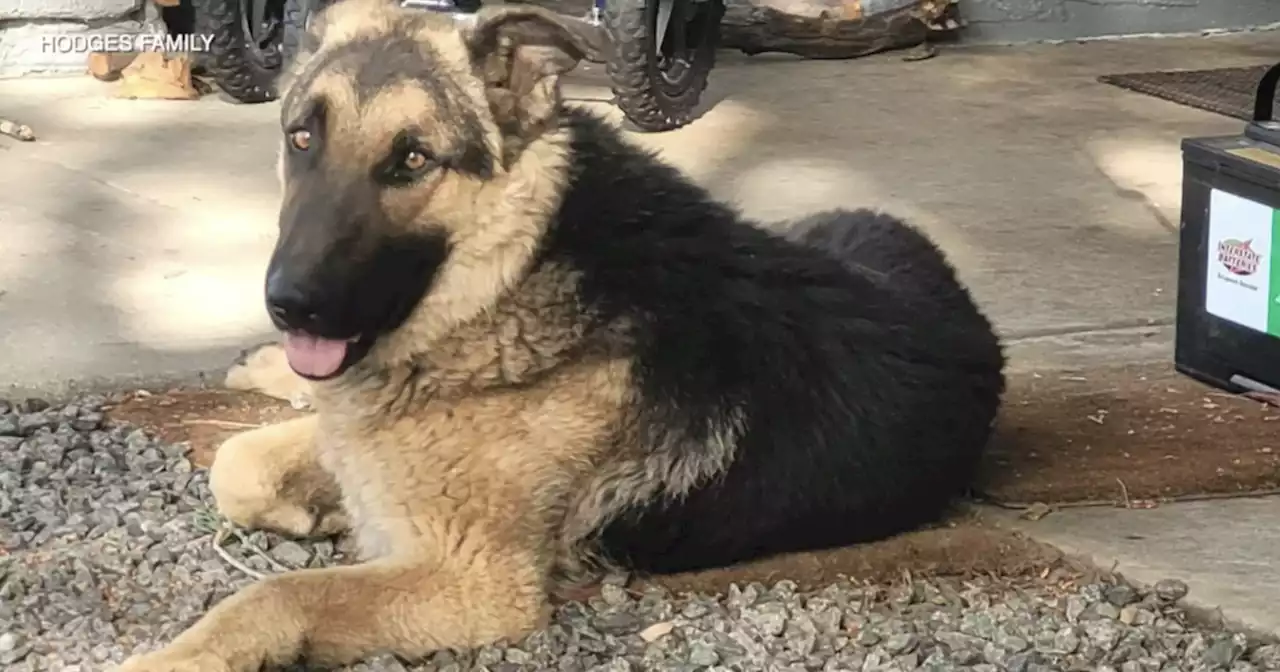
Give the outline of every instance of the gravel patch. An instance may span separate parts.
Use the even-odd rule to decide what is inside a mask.
[[[1169,579],[1145,591],[1121,584],[988,579],[914,579],[889,586],[844,582],[801,595],[790,582],[736,586],[722,596],[671,595],[658,587],[635,593],[610,583],[597,597],[560,606],[551,627],[520,642],[465,652],[445,652],[415,664],[383,656],[348,668],[367,671],[442,670],[627,672],[642,670],[898,671],[917,670],[1162,672],[1280,670],[1280,646],[1255,644],[1241,634],[1192,624],[1178,603],[1188,592],[1185,584]],[[263,533],[220,535],[203,471],[191,468],[181,445],[165,445],[134,428],[103,423],[104,397],[87,397],[53,408],[38,401],[0,402],[0,670],[105,670],[131,653],[169,640],[218,600],[256,579],[252,575],[345,562],[342,543],[294,541]]]

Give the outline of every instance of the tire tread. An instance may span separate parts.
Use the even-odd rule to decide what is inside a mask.
[[[709,74],[714,66],[719,33],[719,21],[724,8],[722,0],[709,0],[713,5],[713,29],[709,31],[708,44],[699,45],[693,64],[694,72],[691,85],[675,98],[665,100],[649,74],[648,53],[651,38],[646,19],[646,4],[655,0],[608,0],[604,13],[604,22],[610,38],[611,52],[606,64],[616,104],[637,127],[646,132],[673,130],[693,121],[697,105],[708,84]]]
[[[260,103],[272,101],[277,97],[275,82],[277,71],[264,67],[251,52],[243,29],[239,2],[235,0],[191,0],[194,12],[194,33],[213,36],[203,65],[222,91],[235,100],[242,103]]]

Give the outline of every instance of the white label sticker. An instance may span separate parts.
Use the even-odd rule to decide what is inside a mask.
[[[1217,189],[1212,189],[1210,199],[1205,305],[1207,312],[1223,319],[1266,333],[1270,314],[1272,240],[1274,213],[1272,208]]]

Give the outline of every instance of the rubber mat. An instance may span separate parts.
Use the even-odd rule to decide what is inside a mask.
[[[983,499],[1004,505],[1109,503],[1123,506],[1152,501],[1280,493],[1280,408],[1205,386],[1176,372],[1168,362],[1089,369],[1068,374],[1012,375],[1000,421],[982,470],[978,490]]]
[[[1258,82],[1269,66],[1264,66],[1225,68],[1204,70],[1164,71],[1103,75],[1098,78],[1101,82],[1176,103],[1247,121],[1252,119],[1255,94]],[[1280,112],[1280,102],[1274,107]]]

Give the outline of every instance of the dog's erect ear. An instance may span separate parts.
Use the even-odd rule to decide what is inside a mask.
[[[532,5],[508,5],[480,11],[466,37],[472,61],[485,82],[489,103],[505,137],[514,136],[526,141],[541,133],[555,120],[560,103],[559,76],[575,68],[582,59],[601,60],[607,39],[602,28]]]

